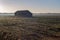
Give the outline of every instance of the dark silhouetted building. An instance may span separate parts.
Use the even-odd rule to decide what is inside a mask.
[[[22,11],[17,11],[15,12],[15,16],[26,17],[32,17],[32,13],[30,11],[26,10],[20,10]]]

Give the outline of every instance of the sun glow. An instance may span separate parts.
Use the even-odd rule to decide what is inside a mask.
[[[4,10],[4,8],[1,4],[0,6],[0,12],[3,12]]]

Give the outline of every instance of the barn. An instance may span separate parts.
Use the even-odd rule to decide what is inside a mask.
[[[17,11],[15,12],[15,16],[26,17],[32,17],[32,13],[28,10],[20,10],[22,11]]]

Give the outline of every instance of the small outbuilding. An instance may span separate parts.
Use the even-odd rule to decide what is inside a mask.
[[[30,11],[26,10],[20,10],[22,11],[17,11],[15,12],[15,16],[26,17],[32,17],[32,13]]]

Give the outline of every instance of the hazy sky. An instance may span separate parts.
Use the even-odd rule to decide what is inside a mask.
[[[50,12],[54,13],[52,12],[56,13],[54,12],[58,13],[56,12],[60,13],[60,0],[0,0],[0,12],[14,12],[18,10],[29,10],[34,13],[36,12],[37,13],[43,13],[41,12],[46,13],[46,12],[49,13],[47,12],[51,13]]]

